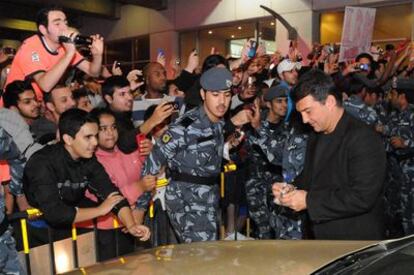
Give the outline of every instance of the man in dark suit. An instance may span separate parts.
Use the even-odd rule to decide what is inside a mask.
[[[329,76],[318,70],[312,70],[303,76],[292,94],[297,110],[301,113],[303,121],[313,126],[314,132],[309,138],[303,172],[293,183],[297,188],[285,183],[274,183],[272,192],[281,204],[296,211],[306,210],[309,218],[309,231],[317,239],[341,239],[348,240],[383,239],[383,209],[382,196],[384,185],[386,159],[384,147],[379,136],[371,129],[345,112],[342,106],[341,96],[336,90],[332,80]]]

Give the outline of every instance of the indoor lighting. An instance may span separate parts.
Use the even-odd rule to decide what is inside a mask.
[[[235,38],[235,36],[233,35],[231,35],[231,38]]]
[[[242,27],[240,26],[238,26],[238,30],[242,30]]]
[[[214,31],[210,30],[209,29],[208,34],[212,34],[213,32]]]
[[[273,22],[271,22],[270,25],[273,26],[276,24]]]

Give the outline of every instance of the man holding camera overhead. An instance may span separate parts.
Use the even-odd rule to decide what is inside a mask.
[[[78,32],[68,27],[67,18],[63,11],[57,7],[43,9],[38,12],[36,20],[38,33],[25,40],[16,55],[13,61],[6,85],[16,80],[23,80],[30,79],[37,95],[38,99],[42,99],[42,92],[48,92],[63,79],[65,74],[70,67],[76,67],[89,75],[96,77],[100,75],[102,68],[102,56],[104,47],[103,38],[98,35],[93,35],[88,39],[82,39],[84,44],[88,44],[93,58],[91,62],[87,61],[76,51],[75,39],[79,36]]]

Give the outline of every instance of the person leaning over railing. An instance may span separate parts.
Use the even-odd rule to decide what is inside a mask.
[[[147,227],[137,224],[133,218],[128,202],[120,193],[118,188],[114,186],[103,167],[96,159],[94,155],[97,144],[98,122],[84,111],[77,109],[72,109],[63,113],[59,121],[60,142],[54,145],[49,145],[37,152],[29,159],[25,168],[23,181],[25,193],[30,205],[39,209],[44,214],[44,218],[48,225],[55,229],[55,233],[59,228],[70,228],[71,224],[92,219],[106,214],[111,211],[120,219],[129,233],[143,240],[148,240],[150,233]],[[98,203],[94,203],[85,197],[85,190],[88,190],[98,198]]]

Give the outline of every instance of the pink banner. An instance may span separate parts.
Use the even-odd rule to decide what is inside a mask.
[[[346,7],[345,12],[341,43],[339,61],[345,61],[353,59],[360,53],[365,52],[369,52],[371,44],[373,31],[375,20],[376,9],[372,8]]]

